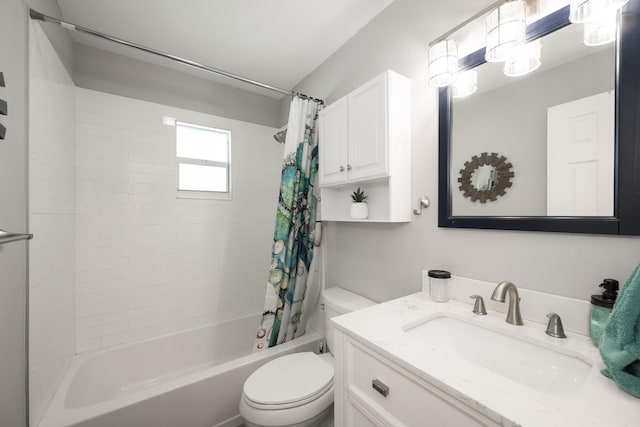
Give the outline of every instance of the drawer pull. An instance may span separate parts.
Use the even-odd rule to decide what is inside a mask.
[[[389,387],[379,380],[375,378],[372,382],[372,387],[378,392],[385,397],[387,397],[389,393]]]

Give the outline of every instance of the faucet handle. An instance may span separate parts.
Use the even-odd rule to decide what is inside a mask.
[[[487,315],[487,313],[484,301],[481,295],[472,295],[468,298],[473,299],[475,299],[475,305],[474,303],[473,313],[480,315]]]
[[[558,338],[566,338],[563,327],[561,319],[559,315],[555,313],[550,313],[546,315],[549,319],[549,321],[545,333],[550,336]]]

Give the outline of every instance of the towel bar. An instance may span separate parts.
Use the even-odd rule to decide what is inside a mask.
[[[6,243],[22,240],[29,240],[33,238],[33,234],[24,234],[8,232],[1,229],[0,230],[0,245]]]

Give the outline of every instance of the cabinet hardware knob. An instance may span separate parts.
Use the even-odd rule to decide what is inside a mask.
[[[347,166],[347,170],[349,171],[352,170],[352,167],[349,163]]]
[[[344,172],[345,168],[342,166],[340,166],[339,170],[341,171],[339,172]]]
[[[374,379],[373,381],[372,379],[372,387],[378,392],[385,397],[387,397],[390,391],[389,387],[379,380],[378,379]]]

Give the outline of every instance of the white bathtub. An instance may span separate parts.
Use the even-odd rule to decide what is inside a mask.
[[[251,353],[258,321],[255,315],[218,324],[103,351],[81,354],[76,357],[51,402],[39,426],[45,427],[77,425],[91,427],[189,427],[236,426],[240,424],[238,405],[244,381],[255,369],[271,359],[287,353],[318,350],[321,335],[310,331],[298,339],[258,353]]]

